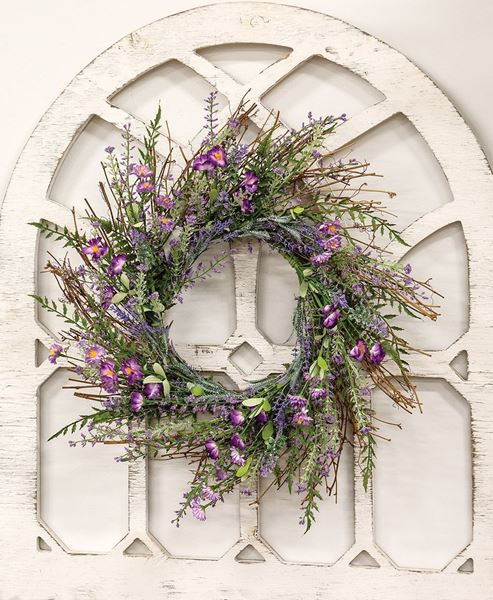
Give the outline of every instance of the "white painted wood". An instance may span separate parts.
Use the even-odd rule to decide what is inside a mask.
[[[0,347],[2,433],[0,437],[2,546],[0,550],[0,583],[3,596],[30,600],[119,598],[129,600],[169,597],[225,599],[256,598],[304,599],[331,596],[341,599],[388,598],[487,599],[492,582],[493,510],[493,439],[491,406],[492,372],[486,336],[492,328],[491,292],[493,244],[489,230],[492,216],[493,179],[475,138],[448,100],[410,61],[379,41],[336,19],[292,7],[245,2],[203,7],[152,23],[115,44],[79,74],[43,117],[18,160],[4,203],[0,225],[0,309],[5,318]],[[418,356],[411,363],[415,376],[444,377],[470,405],[473,447],[474,515],[473,542],[440,572],[398,571],[375,545],[371,529],[372,499],[361,491],[359,476],[355,476],[355,545],[333,566],[296,565],[280,562],[258,538],[256,509],[243,496],[240,510],[241,540],[218,561],[171,560],[159,547],[146,528],[146,470],[142,464],[129,467],[129,533],[106,555],[71,554],[62,548],[54,534],[37,520],[38,459],[37,390],[53,369],[46,361],[34,369],[35,340],[49,341],[37,323],[30,295],[35,284],[36,231],[25,223],[43,218],[62,224],[69,221],[67,212],[49,196],[56,168],[91,115],[98,115],[118,127],[132,120],[137,137],[142,135],[142,124],[106,101],[143,73],[170,60],[179,60],[217,88],[234,106],[249,88],[252,100],[259,101],[274,85],[311,56],[324,57],[362,77],[386,99],[356,114],[328,142],[334,151],[400,111],[424,138],[444,171],[454,200],[412,222],[405,235],[413,245],[452,221],[461,221],[469,255],[470,319],[468,331],[448,348],[434,352],[429,360]],[[193,50],[234,42],[272,44],[294,50],[243,86]],[[227,353],[251,336],[269,368],[282,364],[287,347],[272,345],[254,329],[252,283],[236,297],[239,317],[248,317],[248,325],[241,319],[226,345],[208,353],[200,349],[183,348],[184,356],[193,352],[204,365],[231,371]],[[236,275],[251,277],[256,274],[255,255],[234,254]],[[249,542],[267,561],[248,565],[234,561],[234,556]],[[463,349],[468,351],[469,377],[464,381],[448,365]],[[380,563],[379,570],[349,566],[349,562],[364,549]],[[123,555],[123,551],[138,536],[153,554],[149,557]],[[470,556],[474,561],[474,573],[455,572]],[[255,121],[260,126],[268,111],[261,107]],[[39,535],[53,551],[40,550]]]

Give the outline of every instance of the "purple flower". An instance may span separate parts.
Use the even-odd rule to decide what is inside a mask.
[[[55,343],[50,346],[48,359],[51,364],[56,364],[57,360],[62,352],[63,352],[63,347],[59,344]]]
[[[332,360],[334,364],[338,365],[342,365],[343,363],[343,357],[337,352],[332,355]]]
[[[206,515],[204,510],[200,504],[200,499],[196,497],[191,501],[190,505],[194,518],[202,522],[206,520]]]
[[[332,253],[330,251],[326,251],[322,253],[317,255],[313,255],[310,259],[311,263],[317,266],[323,265],[327,263],[330,259],[332,257]]]
[[[334,307],[335,308],[333,304],[329,304],[331,305],[325,305],[323,309],[322,310],[323,315],[326,316],[327,316],[334,311]]]
[[[379,364],[385,359],[386,353],[381,343],[377,341],[370,350],[370,360],[372,364]]]
[[[224,168],[227,164],[226,159],[226,155],[225,151],[222,147],[218,146],[213,146],[215,147],[211,148],[207,154],[208,160],[212,163],[214,167]]]
[[[196,157],[193,161],[192,166],[193,170],[198,171],[210,171],[214,170],[214,164],[209,158],[208,154],[203,154]]]
[[[140,365],[137,361],[135,357],[132,357],[122,362],[121,369],[122,374],[125,376],[129,385],[135,385],[136,383],[144,378],[144,374]]]
[[[322,247],[326,250],[339,250],[342,244],[342,237],[339,235],[335,235],[326,240],[325,239],[322,243]]]
[[[163,392],[163,387],[161,383],[155,382],[151,382],[153,383],[148,383],[144,385],[144,394],[147,398],[151,399],[155,399],[161,396]]]
[[[410,265],[409,263],[405,265],[403,270],[404,270],[405,273],[409,275],[411,273],[412,269],[411,263]]]
[[[234,426],[238,426],[243,424],[245,418],[242,412],[238,410],[234,409],[230,413],[229,417],[231,422]]]
[[[219,467],[221,466],[216,465],[215,469],[215,476],[217,481],[222,481],[226,479],[227,479],[227,474]]]
[[[162,208],[166,210],[170,210],[176,206],[176,203],[173,199],[168,196],[158,195],[155,200],[156,204]]]
[[[318,229],[321,234],[326,235],[332,235],[337,234],[341,227],[340,219],[334,219],[333,221],[325,222],[320,225]]]
[[[294,414],[292,419],[292,423],[299,426],[305,426],[310,424],[312,420],[312,419],[308,414],[306,408],[305,408]]]
[[[203,486],[202,489],[202,495],[209,501],[214,503],[221,499],[221,495],[218,493],[213,491],[211,488],[207,486]]]
[[[111,301],[116,292],[115,288],[111,287],[113,286],[109,286],[107,287],[106,287],[101,295],[101,304],[102,308],[107,309],[108,309],[111,303]]]
[[[238,466],[242,466],[245,464],[245,460],[239,453],[237,448],[235,447],[231,447],[230,450],[230,454],[232,463]]]
[[[240,450],[244,450],[246,446],[245,442],[242,439],[238,432],[235,432],[231,437],[229,442],[230,446],[236,447]]]
[[[97,262],[108,252],[108,247],[105,241],[103,241],[101,237],[97,237],[92,239],[88,241],[87,245],[82,248],[83,253],[91,258],[93,262]]]
[[[158,223],[163,232],[168,232],[172,231],[174,226],[174,222],[171,218],[163,216],[159,216],[158,219]]]
[[[195,225],[197,220],[196,215],[192,213],[185,215],[185,220],[188,225]]]
[[[137,391],[133,391],[130,396],[130,407],[133,413],[134,412],[138,412],[142,407],[144,403],[144,399],[143,395],[139,392]]]
[[[103,150],[107,153],[110,154],[112,154],[115,148],[112,146],[108,146]]]
[[[323,324],[324,327],[329,330],[333,329],[337,324],[338,320],[340,319],[341,315],[340,310],[336,309],[332,312],[324,319]]]
[[[219,458],[219,449],[215,441],[211,438],[209,438],[205,443],[205,448],[208,454],[211,459],[216,460]],[[217,477],[217,472],[216,475]]]
[[[133,166],[131,170],[131,173],[141,179],[144,179],[151,176],[154,172],[146,165],[142,164],[133,165]]]
[[[101,378],[101,385],[106,392],[112,393],[116,391],[118,387],[118,378],[117,373],[115,369],[115,364],[111,361],[101,361],[99,370]]]
[[[305,408],[307,403],[307,401],[304,397],[293,395],[287,395],[287,401],[288,399],[290,405],[294,410],[299,411]]]
[[[250,214],[254,212],[254,206],[252,202],[251,202],[249,198],[242,198],[241,201],[241,205],[240,209],[243,214]]]
[[[327,396],[327,390],[325,389],[319,388],[315,388],[311,390],[310,395],[313,400],[325,399]]]
[[[97,345],[94,345],[87,348],[85,354],[85,362],[89,364],[94,364],[96,365],[100,363],[104,355],[105,351],[103,348]]]
[[[368,349],[366,344],[362,339],[358,339],[355,346],[351,350],[349,353],[350,356],[359,362],[362,362]]]
[[[154,192],[155,188],[154,184],[151,181],[147,180],[143,180],[145,181],[139,181],[136,188],[138,193],[142,195],[143,194]]]
[[[123,267],[127,259],[127,254],[120,254],[113,257],[110,263],[108,270],[108,274],[111,276],[119,275],[123,272]]]
[[[241,185],[248,193],[252,194],[257,191],[259,179],[254,171],[248,171],[244,173],[244,177],[241,183]]]
[[[262,410],[261,410],[257,416],[256,419],[257,422],[261,424],[265,424],[268,420],[268,417],[266,412]]]
[[[353,284],[352,288],[355,294],[360,295],[363,293],[363,288],[362,284],[358,283],[354,284]]]

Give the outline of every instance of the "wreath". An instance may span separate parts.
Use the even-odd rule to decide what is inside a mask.
[[[436,319],[428,282],[414,281],[410,267],[391,260],[380,239],[405,243],[387,218],[379,199],[361,199],[359,180],[371,176],[368,163],[324,153],[323,142],[346,117],[309,117],[299,129],[286,131],[274,114],[249,145],[242,140],[256,105],[244,101],[220,128],[215,93],[206,98],[205,138],[191,159],[183,155],[180,168],[171,141],[167,157],[157,153],[158,140],[163,139],[160,109],[147,127],[143,147],[136,149],[129,127],[124,131],[121,152],[107,146],[100,191],[107,210],[105,215],[96,214],[88,203],[83,221],[74,217],[74,228],[63,228],[43,221],[32,224],[77,252],[80,264],[72,264],[68,257],[50,259],[46,269],[55,276],[62,293],[58,300],[33,295],[43,308],[60,316],[68,325],[48,353],[53,364],[62,356],[77,383],[75,395],[94,400],[93,409],[49,438],[84,430],[71,444],[121,443],[121,461],[133,461],[144,457],[185,458],[194,466],[193,475],[176,514],[177,524],[188,510],[199,520],[205,520],[207,511],[240,483],[256,492],[257,477],[272,476],[276,485],[296,485],[301,497],[301,523],[310,529],[323,491],[335,494],[339,459],[346,443],[357,447],[365,490],[373,472],[379,420],[372,407],[371,386],[381,389],[395,404],[409,411],[419,403],[405,357],[412,350],[391,320],[400,313]],[[214,242],[243,238],[255,238],[269,245],[287,260],[299,278],[299,292],[293,320],[296,339],[293,359],[284,372],[251,384],[245,391],[231,390],[196,371],[180,357],[173,345],[166,313],[190,286],[220,270],[229,257],[226,251],[205,264],[198,259]],[[209,413],[209,419],[197,419],[198,413]]]

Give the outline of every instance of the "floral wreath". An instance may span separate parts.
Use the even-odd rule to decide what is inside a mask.
[[[240,483],[255,490],[257,478],[272,475],[277,486],[296,484],[301,496],[301,523],[310,529],[323,488],[328,494],[336,491],[338,464],[345,443],[357,446],[365,490],[374,469],[378,419],[372,407],[370,385],[380,388],[395,404],[409,411],[419,403],[404,356],[413,351],[390,321],[400,313],[436,319],[428,283],[413,280],[410,266],[391,261],[377,242],[377,234],[404,244],[395,227],[386,220],[380,201],[359,198],[361,176],[370,176],[367,163],[322,154],[324,141],[346,117],[315,118],[310,114],[300,129],[285,131],[273,115],[251,144],[242,142],[254,105],[243,102],[222,127],[218,127],[216,96],[213,92],[206,100],[206,136],[197,152],[179,171],[171,145],[168,156],[160,157],[155,147],[161,135],[161,108],[148,127],[142,150],[136,155],[130,130],[124,130],[121,154],[109,146],[103,168],[105,180],[98,185],[108,212],[98,216],[88,204],[85,217],[90,227],[82,228],[75,217],[73,230],[41,222],[32,224],[78,252],[80,264],[51,257],[46,268],[55,276],[62,294],[58,302],[34,295],[43,308],[62,317],[68,327],[48,352],[51,363],[64,356],[79,385],[75,395],[94,400],[93,412],[69,424],[50,438],[84,429],[79,439],[69,444],[123,443],[122,461],[132,461],[144,457],[187,458],[195,470],[176,515],[177,524],[189,509],[198,520],[206,520],[206,511]],[[197,260],[216,240],[233,240],[242,237],[257,238],[279,252],[297,273],[300,286],[293,322],[296,335],[294,358],[284,372],[251,384],[246,391],[232,391],[196,371],[179,356],[171,340],[165,312],[180,300],[184,290],[220,269],[229,256],[224,252],[205,265]],[[210,413],[210,419],[196,419],[203,412]]]

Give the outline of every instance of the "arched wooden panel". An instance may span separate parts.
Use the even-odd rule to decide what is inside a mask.
[[[3,519],[0,570],[3,594],[7,597],[34,598],[119,598],[123,600],[180,596],[187,598],[310,598],[329,594],[339,598],[404,598],[446,596],[452,600],[467,597],[486,598],[491,584],[493,486],[490,461],[493,451],[490,400],[492,368],[485,336],[492,326],[491,294],[493,242],[489,231],[492,214],[493,181],[483,155],[472,133],[444,95],[410,61],[383,43],[338,20],[299,8],[251,2],[206,6],[157,21],[119,41],[81,72],[49,109],[37,127],[18,161],[4,202],[0,227],[0,308],[5,317],[0,348],[2,379],[1,491],[0,510]],[[431,357],[413,357],[412,370],[415,377],[445,380],[470,408],[472,456],[474,526],[471,544],[433,574],[391,563],[392,546],[373,537],[372,494],[365,494],[356,472],[354,490],[354,544],[333,565],[316,566],[291,555],[297,564],[284,563],[258,535],[257,512],[246,495],[241,496],[239,510],[240,537],[230,535],[229,548],[217,561],[171,559],[166,549],[166,532],[154,534],[148,525],[147,468],[142,462],[128,467],[128,533],[119,525],[113,529],[124,537],[109,551],[97,554],[75,554],[52,529],[38,519],[40,480],[39,462],[38,391],[54,370],[39,350],[50,343],[46,328],[37,318],[30,295],[36,287],[37,237],[27,222],[42,219],[70,226],[68,185],[54,176],[69,164],[71,149],[82,142],[89,148],[101,133],[130,124],[138,141],[144,130],[143,122],[161,94],[161,86],[147,88],[145,99],[138,100],[138,84],[154,72],[169,89],[171,125],[176,116],[178,142],[196,144],[195,106],[184,93],[191,80],[199,81],[204,91],[214,88],[219,91],[224,117],[248,90],[260,108],[251,127],[260,126],[268,113],[268,107],[310,79],[306,67],[327,78],[327,89],[339,90],[339,101],[351,102],[353,116],[327,141],[329,149],[339,150],[398,114],[404,116],[436,160],[449,187],[431,202],[435,209],[407,220],[406,239],[414,246],[451,224],[459,223],[465,242],[470,294],[468,330],[446,347],[431,351]],[[275,370],[289,357],[290,347],[273,343],[256,326],[254,286],[257,252],[238,252],[233,258],[236,278],[236,328],[225,343],[215,347],[213,360],[205,361],[198,347],[182,346],[183,353],[205,370],[219,371],[241,383],[241,376],[229,359],[232,352],[246,341],[262,356],[258,374]],[[262,67],[242,77],[218,58],[213,47],[238,43],[261,45]],[[467,354],[467,377],[462,377],[449,365],[461,352]],[[352,73],[348,87],[338,86],[341,70]],[[461,565],[473,559],[474,571],[466,577]],[[263,537],[276,545],[268,532]]]

